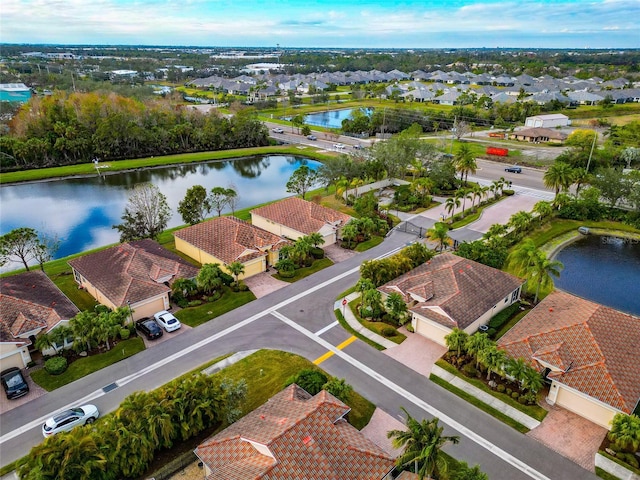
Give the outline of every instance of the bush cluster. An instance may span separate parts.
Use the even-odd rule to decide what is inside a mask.
[[[68,364],[67,358],[61,356],[57,356],[46,360],[45,365],[45,369],[49,374],[54,375],[59,375],[66,371]]]

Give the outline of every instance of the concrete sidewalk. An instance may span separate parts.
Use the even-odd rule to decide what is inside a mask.
[[[361,293],[351,293],[345,297],[347,301],[347,305],[342,305],[342,300],[339,300],[334,303],[334,310],[338,309],[342,312],[345,319],[351,328],[363,336],[385,348],[391,348],[397,346],[397,344],[373,332],[362,325],[360,323],[350,309],[348,303],[359,297]]]

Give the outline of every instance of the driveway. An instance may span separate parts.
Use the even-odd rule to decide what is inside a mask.
[[[327,258],[329,258],[332,262],[337,263],[344,261],[358,254],[352,250],[345,249],[336,244],[333,244],[323,248],[324,251]]]
[[[6,396],[3,389],[0,393],[0,414],[4,413],[29,402],[47,393],[45,389],[36,384],[30,377],[30,373],[39,367],[35,367],[31,369],[22,369],[21,371],[30,389],[28,394],[17,399],[9,400]]]
[[[289,285],[289,283],[276,279],[268,272],[264,272],[242,280],[249,288],[252,293],[258,298],[260,298]]]
[[[163,329],[163,336],[157,339],[151,340],[147,339],[145,335],[139,332],[137,333],[143,340],[145,348],[150,348],[157,345],[161,344],[169,340],[174,337],[182,334],[193,328],[183,323],[179,329],[172,332],[168,333]]]
[[[517,194],[512,196],[506,197],[497,203],[483,210],[480,218],[468,226],[474,230],[484,233],[486,233],[492,225],[497,223],[502,224],[506,224],[514,213],[521,211],[531,211],[534,205],[542,199],[529,195]]]
[[[398,330],[408,337],[400,344],[391,348],[385,349],[383,353],[428,378],[435,362],[446,353],[447,348],[436,343],[418,334],[408,332],[403,326]]]

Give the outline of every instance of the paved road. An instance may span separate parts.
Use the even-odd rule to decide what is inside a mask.
[[[399,407],[404,406],[417,418],[438,416],[446,426],[447,434],[461,434],[461,444],[447,450],[472,464],[479,463],[492,479],[558,479],[597,478],[572,462],[478,410],[434,384],[414,371],[357,340],[341,351],[334,348],[351,336],[338,326],[328,329],[319,336],[314,334],[336,321],[331,308],[339,293],[356,283],[358,267],[362,261],[402,247],[416,238],[410,235],[394,232],[382,245],[264,297],[166,342],[46,395],[0,416],[2,459],[3,465],[26,454],[29,448],[41,441],[40,424],[43,418],[73,402],[93,402],[104,412],[112,411],[132,391],[152,389],[222,354],[255,348],[274,348],[299,354],[313,360],[333,349],[334,354],[321,365],[331,374],[345,378],[354,388],[381,408],[395,416],[399,416]],[[101,388],[115,382],[118,387],[106,393]]]

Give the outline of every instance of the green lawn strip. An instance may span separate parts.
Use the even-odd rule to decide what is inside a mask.
[[[81,358],[71,363],[66,371],[59,375],[50,375],[44,368],[35,371],[30,374],[33,381],[48,391],[54,390],[83,377],[131,356],[145,349],[143,340],[138,337],[122,341],[110,350],[104,353]]]
[[[295,276],[288,278],[282,277],[278,274],[273,275],[274,278],[290,283],[292,283],[333,265],[333,263],[330,259],[326,258],[315,260],[313,264],[309,267],[305,267],[301,268],[295,270]]]
[[[526,310],[519,312],[515,315],[497,331],[495,335],[493,340],[497,341],[499,339],[516,324],[517,324],[519,320],[523,318],[528,312],[529,314],[530,309],[526,309]]]
[[[378,236],[373,236],[372,238],[366,241],[359,243],[354,249],[354,251],[359,252],[363,252],[372,248],[376,247],[384,241],[384,237]]]
[[[384,347],[369,339],[353,329],[345,319],[340,309],[336,309],[334,312],[339,323],[344,329],[350,333],[355,336],[360,340],[375,348],[381,351],[386,349]]]
[[[430,374],[429,379],[433,382],[451,392],[497,419],[522,433],[527,433],[529,429],[515,420],[496,409],[488,405],[472,395],[452,385],[445,380],[433,374]]]
[[[247,397],[242,407],[244,414],[250,412],[267,401],[271,397],[283,389],[288,378],[296,374],[303,369],[314,369],[321,370],[310,361],[300,356],[286,352],[270,350],[261,350],[247,357],[228,367],[215,375],[237,381],[243,379],[247,380],[248,388]],[[359,430],[368,424],[376,406],[354,391],[347,403],[353,409],[349,414],[349,422]]]
[[[2,477],[15,470],[21,462],[23,460],[27,457],[23,457],[0,468],[0,477]]]
[[[517,401],[506,395],[490,389],[484,383],[478,379],[466,377],[454,367],[445,361],[441,359],[436,361],[436,365],[442,368],[448,372],[462,379],[468,383],[489,394],[516,409],[539,421],[542,421],[548,412],[538,405],[522,405]]]
[[[256,299],[255,295],[250,291],[245,291],[233,292],[228,287],[224,287],[222,297],[213,302],[208,302],[198,306],[188,307],[175,312],[175,316],[183,323],[192,327],[196,327],[210,320],[226,313],[250,302]]]
[[[159,156],[127,160],[116,160],[101,162],[100,166],[109,166],[99,170],[103,174],[118,171],[134,170],[142,168],[218,160],[225,160],[260,155],[275,155],[280,154],[302,156],[320,161],[332,155],[322,154],[314,147],[276,145],[272,146],[204,152]],[[97,176],[94,164],[91,162],[82,164],[2,173],[0,177],[0,184],[4,184],[64,177],[79,176]]]
[[[617,477],[611,474],[599,467],[595,467],[595,472],[597,476],[604,479],[605,480],[622,480]]]
[[[393,325],[380,321],[377,322],[373,321],[369,321],[361,317],[356,306],[360,303],[360,297],[357,297],[348,304],[348,306],[360,324],[369,330],[395,343],[400,344],[406,339],[405,335],[397,331],[397,327]],[[388,338],[382,334],[382,330],[387,327],[390,327],[396,330],[397,334]]]
[[[342,292],[341,294],[337,296],[336,300],[341,300],[343,299],[350,294],[356,292],[356,285],[355,285]]]
[[[597,452],[612,461],[638,475],[640,475],[640,469],[636,468],[621,460],[609,454],[605,451],[604,450],[600,450]]]

